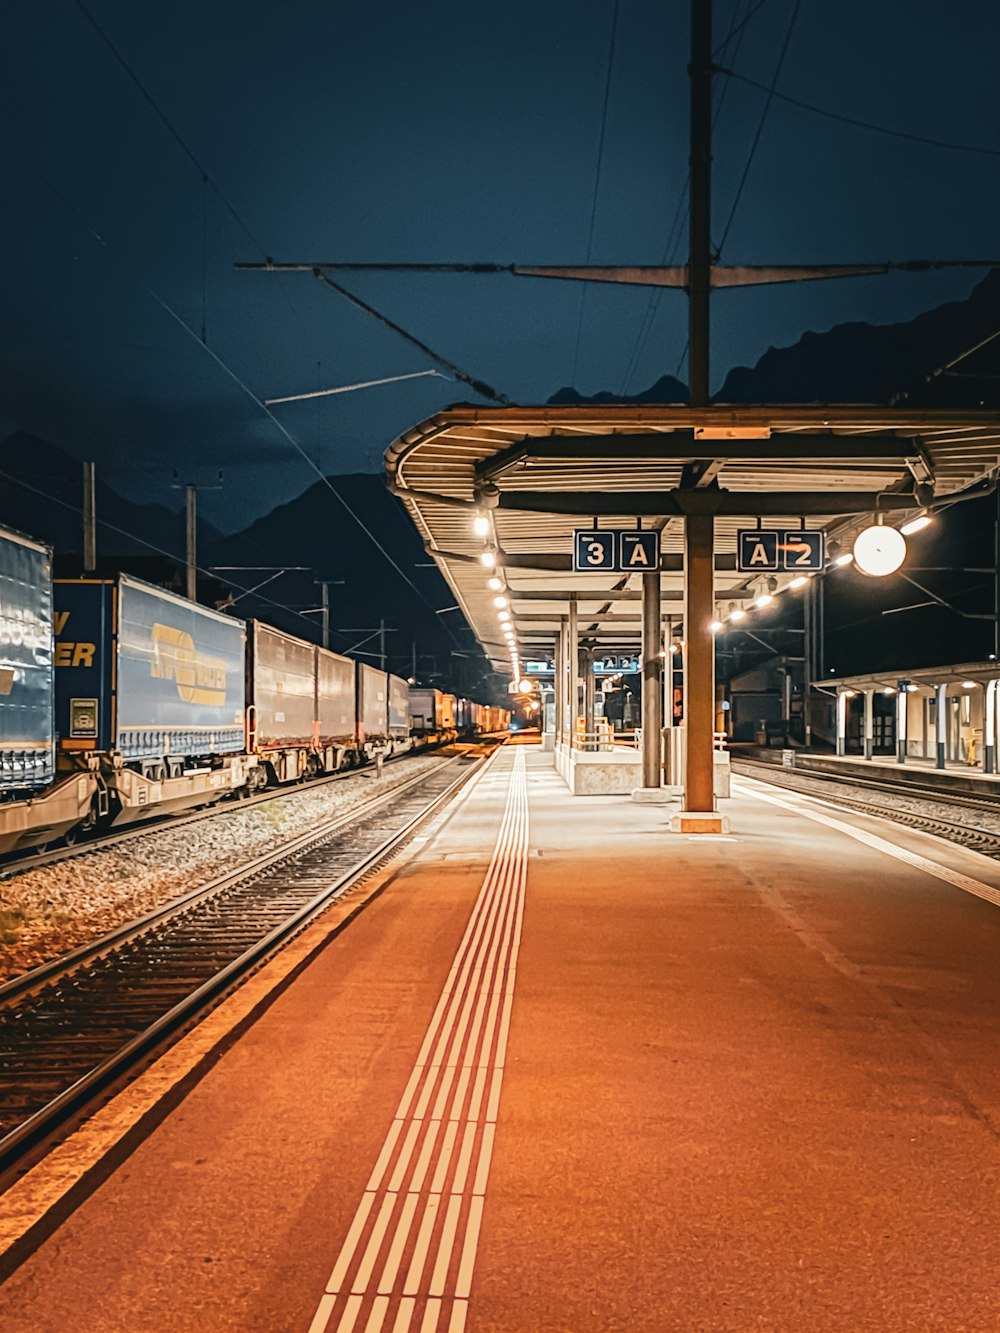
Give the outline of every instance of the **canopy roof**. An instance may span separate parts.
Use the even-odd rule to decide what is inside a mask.
[[[866,405],[651,406],[584,405],[484,408],[461,405],[438,414],[402,435],[385,453],[389,483],[405,505],[489,658],[503,671],[511,668],[482,554],[493,550],[511,601],[512,619],[523,657],[552,644],[561,619],[576,600],[581,638],[607,649],[634,647],[640,638],[639,577],[619,574],[572,573],[573,529],[653,527],[661,532],[661,582],[664,615],[682,613],[684,514],[715,514],[716,598],[722,604],[745,602],[764,589],[763,576],[736,573],[736,532],[742,528],[822,528],[846,546],[877,512],[897,527],[924,508],[934,509],[984,491],[1000,469],[1000,410],[919,409]],[[486,536],[476,535],[472,521],[479,515],[488,519]],[[793,576],[774,574],[780,591]]]

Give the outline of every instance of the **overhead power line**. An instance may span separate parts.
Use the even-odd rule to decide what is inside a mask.
[[[342,296],[357,308],[370,315],[442,366],[458,379],[469,385],[479,394],[505,406],[510,404],[509,398],[495,390],[487,383],[468,374],[389,318],[374,307],[332,279],[319,267],[314,267],[312,271],[317,280]]]
[[[777,63],[767,93],[768,93],[731,207],[716,253],[716,259],[720,258],[737,211],[762,134],[789,46],[802,0],[795,0]]]
[[[725,67],[716,67],[715,73],[734,79],[767,93],[775,99],[826,118],[891,137],[945,149],[993,157],[1000,157],[1000,148],[992,148],[930,137],[892,128],[812,104],[801,99],[773,91],[759,82]]]
[[[340,494],[322,470],[284,425],[243,380],[210,345],[202,342],[198,334],[168,302],[138,273],[115,253],[109,243],[81,214],[74,204],[45,176],[35,168],[35,173],[109,256],[125,269],[132,279],[214,362],[267,417],[281,435],[303,459],[342,507],[404,581],[429,608],[435,609],[424,593],[395,560],[373,532]],[[456,643],[458,642],[450,628],[444,627]]]
[[[592,256],[596,216],[603,160],[604,146],[619,15],[619,0],[615,0],[613,9],[604,88],[602,111],[598,137],[594,183],[588,237],[586,263],[590,263]],[[581,295],[578,323],[570,383],[575,381],[578,365],[588,287],[584,286]]]

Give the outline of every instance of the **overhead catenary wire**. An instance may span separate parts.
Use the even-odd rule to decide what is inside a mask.
[[[116,534],[125,537],[148,550],[176,563],[180,558],[176,552],[172,552],[124,528],[99,517],[95,520],[98,526]],[[31,484],[16,475],[0,471],[0,478],[73,513],[82,514],[82,506],[72,503]],[[250,593],[268,605],[303,619],[314,630],[316,625],[295,608],[246,587],[227,578],[226,583],[235,588],[243,595]],[[211,568],[195,565],[197,572],[205,577],[218,578]]]
[[[769,89],[766,85],[726,67],[715,68],[715,73],[731,78],[767,93],[772,98],[828,119],[891,137],[943,149],[1000,158],[1000,149],[936,138],[901,130],[871,122],[810,103],[798,98]]]
[[[719,244],[716,250],[715,259],[720,258],[733,223],[766,122],[789,47],[801,4],[801,0],[795,0],[773,75],[770,86],[766,89],[768,95],[762,111]]]
[[[72,202],[43,174],[35,169],[35,173],[109,256],[125,269],[134,282],[207,354],[224,373],[267,417],[281,435],[303,459],[351,518],[404,581],[429,608],[434,609],[432,603],[409,575],[403,570],[368,526],[341,495],[328,477],[284,425],[243,380],[222,358],[214,348],[202,342],[196,330],[139,274],[115,254],[108,242],[81,214]],[[449,627],[445,626],[445,630],[455,643],[459,642]]]
[[[311,270],[317,280],[342,296],[357,308],[363,311],[394,332],[447,370],[456,378],[467,384],[480,394],[501,405],[510,406],[510,399],[492,388],[489,384],[468,374],[371,305],[328,276],[321,268],[315,267]]]
[[[598,136],[594,183],[589,224],[586,263],[591,263],[604,152],[604,148],[619,16],[620,0],[614,0],[605,78],[601,119]],[[578,322],[570,382],[571,386],[575,381],[578,365],[588,288],[586,284],[582,284]]]
[[[623,397],[627,392],[628,385],[639,366],[654,325],[664,293],[662,288],[651,293],[620,391]],[[662,263],[667,266],[672,263],[683,232],[683,223],[690,185],[690,172],[689,168],[677,203],[664,249]],[[744,0],[736,0],[730,19],[729,31],[714,54],[721,52],[735,36],[740,35],[732,59],[738,58],[746,26],[768,0],[760,0],[741,21],[740,14]],[[725,104],[728,84],[723,83],[718,93],[712,120],[713,133],[718,124]],[[688,348],[686,342],[675,372],[675,378],[680,373]]]
[[[266,248],[244,219],[236,207],[211,176],[162,108],[133,69],[107,32],[81,0],[74,0],[75,5],[106,47],[157,118],[180,149],[200,174],[204,188],[209,186],[235,222],[265,258]],[[283,294],[290,308],[294,311],[288,292],[282,287]]]

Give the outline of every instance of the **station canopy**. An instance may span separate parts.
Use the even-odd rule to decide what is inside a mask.
[[[440,413],[403,434],[385,453],[389,483],[402,500],[492,663],[509,672],[510,657],[484,556],[497,560],[522,661],[546,654],[575,601],[581,641],[609,653],[634,650],[640,640],[641,580],[637,575],[572,571],[573,532],[582,529],[656,529],[660,534],[662,611],[682,634],[684,515],[711,514],[715,517],[715,596],[722,615],[766,592],[785,590],[795,572],[738,573],[737,532],[742,529],[823,529],[829,558],[838,544],[848,552],[858,531],[879,516],[898,528],[925,509],[931,512],[985,490],[1000,468],[1000,411],[979,409],[917,409],[867,405],[656,406],[587,404],[562,406],[456,407]]]

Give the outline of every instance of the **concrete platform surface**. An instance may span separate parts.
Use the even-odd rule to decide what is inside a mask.
[[[9,1333],[131,1330],[525,1331],[691,1333],[844,1333],[1000,1329],[1000,865],[971,852],[744,778],[735,781],[729,836],[670,834],[671,808],[637,805],[624,795],[574,800],[539,747],[507,746],[449,822],[160,1125],[0,1290],[0,1326]]]

